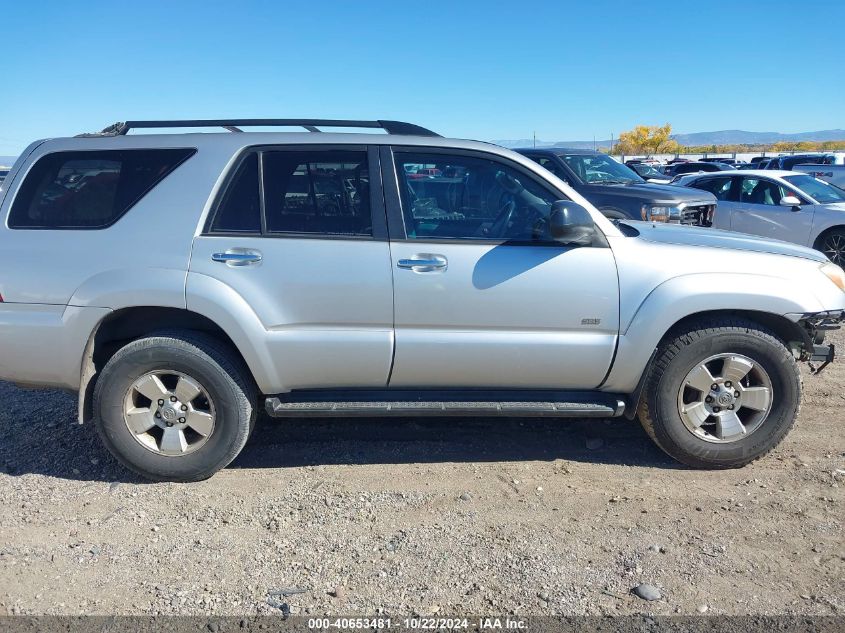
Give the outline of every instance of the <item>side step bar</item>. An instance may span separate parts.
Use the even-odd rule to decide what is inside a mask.
[[[620,397],[599,392],[471,391],[434,391],[430,392],[353,390],[347,391],[316,391],[303,391],[268,397],[265,402],[267,413],[273,417],[344,417],[415,416],[590,417],[601,418],[621,416],[624,411],[626,402]]]

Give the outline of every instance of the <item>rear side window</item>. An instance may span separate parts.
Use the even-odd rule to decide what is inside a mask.
[[[232,232],[261,233],[260,187],[258,163],[259,155],[251,152],[242,162],[238,168],[220,203],[211,228],[211,232]]]
[[[180,164],[195,153],[196,149],[134,149],[120,150],[58,152],[46,155],[37,161],[27,175],[12,204],[8,224],[12,229],[92,229],[105,228],[115,222]]]
[[[692,183],[691,187],[707,191],[714,194],[719,201],[729,201],[732,187],[732,179],[729,177],[719,177],[717,178],[710,178],[698,180]]]

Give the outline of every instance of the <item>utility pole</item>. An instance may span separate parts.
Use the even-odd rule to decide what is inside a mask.
[[[614,139],[614,134],[615,133],[611,132],[611,139],[610,154],[613,155]]]
[[[536,129],[533,133],[533,146],[536,150]]]
[[[595,133],[593,136],[593,151],[596,151],[596,142]]]

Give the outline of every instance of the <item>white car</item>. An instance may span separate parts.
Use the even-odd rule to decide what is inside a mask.
[[[845,265],[845,191],[804,173],[778,170],[738,170],[692,174],[678,179],[675,184],[712,192],[718,201],[712,224],[713,228],[729,230],[792,242],[812,247],[822,252],[837,265]]]

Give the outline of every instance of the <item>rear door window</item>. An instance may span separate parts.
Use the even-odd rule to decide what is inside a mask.
[[[729,201],[733,199],[731,195],[732,185],[732,178],[728,177],[719,177],[717,178],[707,178],[698,180],[691,184],[692,187],[710,192],[714,194],[719,201]]]
[[[782,197],[786,195],[785,189],[782,185],[764,178],[754,177],[743,177],[740,191],[740,202],[747,204],[758,204],[775,206],[779,204]]]
[[[310,151],[268,151],[263,154],[263,172],[266,231],[270,233],[295,234],[313,234],[343,236],[373,236],[368,160],[366,151],[326,150]]]
[[[30,169],[13,202],[8,221],[9,227],[15,229],[101,229],[113,224],[178,166],[195,153],[195,149],[144,149],[58,152],[45,155]]]

